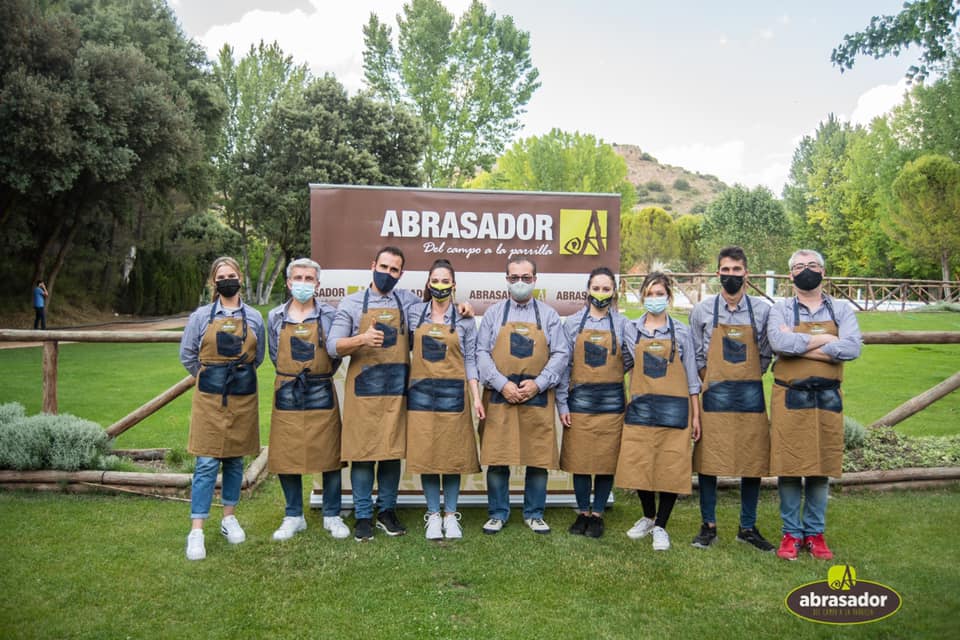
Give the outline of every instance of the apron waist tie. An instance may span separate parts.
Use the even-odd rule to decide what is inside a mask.
[[[775,384],[782,387],[798,390],[810,391],[835,390],[840,388],[840,381],[835,379],[819,377],[811,377],[793,381],[792,383],[779,379],[774,380]]]

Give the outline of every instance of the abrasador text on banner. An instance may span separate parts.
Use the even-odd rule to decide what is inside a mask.
[[[378,249],[387,245],[398,246],[406,256],[405,273],[399,285],[419,292],[423,287],[429,267],[437,258],[449,259],[457,271],[457,299],[471,302],[478,314],[507,295],[503,278],[506,261],[513,256],[530,256],[538,266],[537,298],[555,307],[564,316],[583,306],[587,273],[601,265],[616,271],[619,265],[619,226],[620,198],[618,194],[553,193],[352,186],[311,184],[311,254],[324,267],[320,296],[334,306],[345,296],[370,285],[370,265]]]

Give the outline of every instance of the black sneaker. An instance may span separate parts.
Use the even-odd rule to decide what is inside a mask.
[[[583,513],[579,513],[574,523],[569,528],[569,533],[575,535],[585,535],[585,534],[590,517]]]
[[[365,541],[372,540],[374,536],[374,532],[371,518],[360,518],[355,521],[354,537],[356,541]]]
[[[587,525],[585,533],[585,536],[593,538],[600,538],[604,532],[604,522],[602,516],[591,516]]]
[[[699,533],[692,541],[692,546],[704,549],[708,548],[714,544],[717,540],[717,532],[716,527],[710,527],[707,523],[703,523]]]
[[[774,546],[764,538],[756,527],[753,527],[748,529],[740,528],[736,538],[738,541],[750,544],[759,550],[765,552],[771,552],[775,550]]]
[[[389,509],[380,512],[377,517],[377,522],[376,526],[384,531],[390,536],[399,536],[404,535],[407,531],[397,518],[396,513],[393,509]]]

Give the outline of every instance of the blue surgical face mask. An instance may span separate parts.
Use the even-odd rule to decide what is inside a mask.
[[[644,298],[644,306],[647,312],[657,315],[661,314],[667,309],[668,303],[668,297],[664,296],[658,297],[648,297]]]
[[[531,296],[534,289],[534,283],[526,283],[522,281],[508,284],[508,289],[512,297],[518,302],[525,302],[530,299]]]
[[[398,283],[399,279],[386,272],[375,271],[373,273],[373,280],[374,284],[379,291],[384,294],[388,294],[394,287]]]
[[[313,283],[303,282],[293,282],[291,286],[291,294],[298,302],[305,303],[314,297],[315,286]]]

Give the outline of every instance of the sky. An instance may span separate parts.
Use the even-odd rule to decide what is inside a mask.
[[[517,27],[530,33],[532,63],[539,69],[541,83],[521,118],[520,138],[544,134],[555,128],[593,135],[609,143],[637,145],[663,163],[715,176],[729,184],[764,185],[780,196],[797,143],[831,113],[845,120],[865,125],[903,100],[905,70],[917,58],[915,50],[879,61],[859,57],[853,69],[842,73],[830,63],[830,53],[846,34],[864,29],[873,15],[899,13],[903,0],[712,1],[616,0],[489,0],[483,4],[500,16],[511,15]],[[260,40],[275,42],[298,63],[306,63],[314,74],[333,73],[351,93],[362,89],[363,26],[373,11],[396,32],[396,15],[402,11],[403,0],[168,0],[186,34],[204,46],[212,60],[225,42],[241,53]],[[468,0],[441,0],[458,18],[469,4]]]

